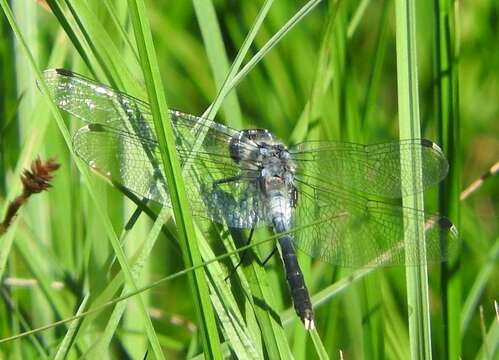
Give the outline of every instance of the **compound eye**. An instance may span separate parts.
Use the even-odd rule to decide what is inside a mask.
[[[265,140],[270,141],[272,140],[272,136],[270,132],[268,130],[264,129],[256,128],[258,129],[250,129],[244,130],[243,129],[244,135],[247,139],[261,141]]]

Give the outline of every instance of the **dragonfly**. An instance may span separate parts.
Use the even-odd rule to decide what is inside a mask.
[[[443,152],[435,143],[426,139],[410,139],[369,145],[328,141],[309,141],[288,147],[267,129],[235,129],[202,117],[171,110],[170,114],[176,147],[191,208],[193,215],[237,229],[252,229],[268,226],[275,231],[294,309],[308,331],[315,328],[313,306],[297,258],[296,249],[328,263],[348,267],[399,265],[422,265],[432,261],[444,261],[455,249],[458,235],[456,227],[445,217],[402,206],[399,198],[420,193],[441,181],[447,174],[449,165]],[[56,105],[71,115],[84,121],[86,125],[77,130],[73,138],[73,146],[77,155],[95,171],[143,198],[171,207],[169,192],[149,106],[146,102],[68,70],[52,69],[44,72],[44,80]],[[418,232],[405,225],[415,218],[425,222],[425,243],[420,245]],[[414,153],[420,166],[414,167]]]

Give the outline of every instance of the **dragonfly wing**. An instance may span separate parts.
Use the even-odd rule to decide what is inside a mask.
[[[110,127],[133,134],[138,137],[155,140],[154,129],[150,107],[146,102],[75,73],[64,69],[51,69],[43,72],[43,78],[57,106],[72,115],[86,122],[104,124]],[[225,145],[238,131],[213,121],[177,111],[171,109],[170,113],[174,126],[178,124],[178,132],[188,137],[188,132],[198,134],[201,128],[206,129],[214,129],[218,134],[215,138],[214,145],[219,147],[221,141]],[[227,153],[227,148],[219,148],[218,150]]]
[[[177,142],[177,150],[181,158],[183,170],[190,182],[198,184],[197,192],[191,193],[191,204],[197,205],[203,211],[210,214],[211,220],[220,223],[226,223],[229,227],[240,228],[249,228],[262,226],[268,223],[267,211],[260,192],[255,183],[254,173],[253,169],[246,169],[244,164],[236,164],[230,154],[230,142],[239,132],[214,122],[178,112],[172,114],[173,126]],[[249,152],[253,152],[256,145],[249,143],[239,143],[239,147],[247,147]],[[192,118],[196,119],[196,126],[191,126]]]
[[[74,136],[73,145],[76,152],[93,169],[114,182],[117,182],[138,195],[171,207],[166,180],[160,161],[161,161],[157,142],[131,136],[102,124],[89,124],[80,129]],[[183,177],[191,208],[195,215],[207,218],[213,221],[226,224],[231,227],[242,228],[258,227],[266,223],[267,218],[264,204],[253,184],[249,179],[242,178],[214,186],[215,179],[226,179],[235,176],[239,170],[234,166],[228,167],[208,157],[203,152],[192,153],[188,163],[184,162],[183,171]]]
[[[255,184],[247,181],[237,181],[217,186],[205,199],[205,203],[209,205],[209,212],[213,221],[220,223],[226,223],[229,227],[238,228],[255,228],[269,224],[269,218],[265,202],[262,198],[260,192],[255,188]]]
[[[372,195],[390,198],[398,198],[402,196],[422,192],[429,187],[441,181],[446,175],[448,171],[448,164],[445,156],[440,148],[430,140],[422,139],[411,139],[380,144],[366,145],[337,142],[306,142],[298,145],[290,151],[297,166],[297,176],[306,182],[314,183],[318,182],[324,188],[337,187],[368,195]],[[421,177],[422,182],[413,186],[412,179],[403,177],[407,172]],[[414,156],[420,156],[422,168],[412,169]],[[412,171],[405,171],[410,167]],[[410,183],[412,186],[403,186]]]
[[[44,78],[57,106],[71,114],[89,123],[75,134],[73,144],[77,154],[94,170],[125,187],[139,196],[170,206],[166,178],[161,165],[161,159],[152,121],[149,105],[140,100],[66,70],[49,70],[44,72]],[[263,221],[263,215],[252,212],[244,207],[249,207],[249,202],[255,203],[259,199],[249,196],[242,197],[243,189],[251,187],[251,180],[241,176],[237,183],[229,183],[214,188],[215,181],[234,177],[240,175],[240,168],[232,159],[229,152],[229,141],[240,132],[210,120],[175,111],[170,111],[177,151],[180,159],[192,211],[195,215],[207,217],[219,222],[227,222],[229,226],[240,227],[250,227]],[[222,187],[229,191],[237,205],[228,200],[228,196],[221,193]],[[242,212],[239,218],[225,216],[236,211],[235,205]],[[214,210],[216,205],[221,207],[218,211]],[[252,146],[250,143],[241,146]]]
[[[139,196],[162,204],[171,207],[166,180],[160,161],[157,143],[153,140],[134,137],[102,124],[93,123],[80,128],[73,137],[73,147],[78,156],[88,164],[93,170],[128,189]]]
[[[64,69],[51,69],[43,72],[43,78],[57,106],[72,115],[86,122],[104,124],[125,130],[132,126],[140,126],[133,130],[137,135],[150,137],[153,127],[151,120],[151,114],[149,105],[145,102],[80,75]],[[144,129],[144,133],[140,132]]]
[[[325,191],[309,184],[301,183],[299,189],[300,193],[295,214],[295,241],[298,248],[308,254],[329,263],[350,267],[388,265],[419,265],[428,262],[442,261],[457,251],[457,230],[447,218],[436,215],[427,216],[421,211],[372,200],[344,191]],[[418,234],[405,226],[409,220],[416,217],[425,222],[426,258],[420,257]]]

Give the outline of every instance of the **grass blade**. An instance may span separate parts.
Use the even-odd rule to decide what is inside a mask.
[[[473,316],[477,311],[482,296],[487,284],[494,277],[494,272],[497,268],[497,264],[499,260],[499,237],[498,237],[491,249],[488,259],[477,276],[463,304],[462,308],[460,330],[460,338],[463,338],[469,326]]]
[[[451,164],[447,178],[441,184],[439,195],[439,212],[453,220],[456,226],[460,228],[460,201],[462,161],[459,153],[460,139],[458,67],[458,59],[456,39],[454,35],[455,31],[454,1],[444,0],[434,0],[435,35],[435,73],[436,79],[435,100],[440,142]],[[461,271],[459,258],[452,258],[441,266],[441,276],[443,319],[445,331],[443,335],[444,342],[441,357],[451,359],[458,359],[461,355],[461,333],[460,329],[461,319]]]
[[[96,74],[93,68],[93,64],[87,55],[90,51],[85,51],[85,46],[88,50],[88,45],[84,42],[80,40],[79,36],[77,34],[73,29],[66,16],[64,15],[63,10],[58,2],[54,0],[47,0],[47,5],[48,5],[67,35],[70,39],[73,45],[93,75],[96,76]]]
[[[132,267],[132,272],[136,281],[138,282],[143,268],[146,261],[149,257],[157,239],[160,233],[168,211],[165,207],[159,214],[142,247],[139,255]],[[117,330],[118,325],[122,318],[129,301],[124,301],[117,304],[110,317],[102,336],[100,336],[97,344],[91,349],[92,355],[96,357],[106,356],[106,352],[110,345],[112,338]],[[122,295],[124,295],[130,290],[126,285],[122,291]]]
[[[248,51],[270,8],[274,0],[267,0],[262,6],[252,27],[248,33],[234,61],[231,66],[227,76],[226,76],[218,94],[207,112],[206,116],[211,119],[216,113],[230,90],[228,85],[239,69]],[[231,123],[232,126],[237,127],[237,124]]]
[[[77,319],[71,324],[63,340],[59,346],[58,350],[54,358],[56,360],[66,359],[68,357],[68,353],[71,345],[74,341],[77,331],[81,323],[81,319]],[[86,295],[83,299],[77,311],[76,315],[80,315],[85,309],[87,303],[89,299],[89,295]]]
[[[229,71],[229,64],[219,24],[216,15],[213,4],[210,0],[193,0],[193,4],[201,31],[205,47],[215,80],[217,88],[220,91],[225,82],[226,75]],[[223,108],[227,119],[230,119],[230,124],[237,128],[242,127],[242,116],[239,103],[235,93],[228,94]]]
[[[20,311],[15,305],[13,300],[10,297],[6,289],[2,288],[0,291],[0,296],[12,315],[12,321],[21,326],[25,329],[29,329],[30,325],[29,321],[24,316],[24,312]],[[36,352],[38,357],[45,359],[49,358],[48,350],[47,350],[36,336],[29,335],[27,340],[31,345]]]
[[[314,330],[310,332],[310,333],[312,340],[317,351],[318,358],[322,360],[329,359],[329,357],[316,330]]]
[[[396,24],[397,74],[400,139],[412,138],[416,139],[421,138],[420,129],[416,37],[416,0],[395,0]],[[424,220],[422,216],[416,216],[404,222],[405,232],[415,232],[416,244],[406,244],[406,252],[417,254],[423,265],[406,268],[407,296],[411,355],[412,359],[431,359],[432,355],[431,348],[431,336],[428,289],[428,279],[425,255]],[[421,155],[415,152],[406,159],[401,157],[401,161],[412,164],[401,177],[412,180],[410,182],[402,185],[410,188],[421,182]],[[422,210],[424,207],[423,194],[412,191],[408,193],[416,193],[416,195],[404,197],[403,202],[405,207]]]
[[[202,262],[196,239],[193,223],[182,178],[182,174],[176,152],[174,137],[160,75],[148,20],[145,14],[145,3],[141,0],[129,0],[129,6],[131,13],[131,18],[147,90],[163,164],[168,184],[176,222],[178,227],[179,238],[186,268]],[[208,285],[203,270],[198,268],[189,276],[190,288],[193,294],[196,310],[201,327],[201,331],[205,356],[209,359],[213,358],[217,359],[221,357],[217,328],[213,311],[210,301]]]
[[[227,92],[228,92],[235,88],[239,83],[264,57],[276,44],[304,18],[323,0],[310,0],[290,19],[281,28],[246,64],[234,77],[227,87]]]
[[[37,68],[36,63],[28,46],[14,19],[8,4],[5,0],[1,0],[0,4],[7,18],[12,29],[21,45],[21,49],[26,57],[31,70],[50,109],[55,118],[60,131],[68,148],[74,157],[71,143],[71,139],[63,120],[57,108],[50,98],[49,92],[42,78],[41,71]],[[87,169],[79,160],[75,162],[83,177],[83,181],[87,186],[95,207],[96,212],[102,220],[106,234],[109,238],[123,270],[128,284],[134,291],[136,288],[132,275],[125,256],[121,248],[111,223],[107,216],[100,199],[97,198],[96,194],[90,185],[89,176]],[[138,304],[142,312],[148,337],[152,344],[158,343],[151,321],[147,314],[143,301],[139,295],[137,299]],[[161,353],[157,352],[156,356],[161,357]]]

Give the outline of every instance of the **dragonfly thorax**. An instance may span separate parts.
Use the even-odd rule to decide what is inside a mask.
[[[248,177],[254,179],[264,198],[268,208],[270,217],[269,221],[274,225],[279,232],[286,230],[290,225],[293,209],[296,204],[296,189],[294,185],[295,167],[288,150],[284,144],[276,140],[267,129],[250,129],[241,131],[230,140],[230,154],[234,161],[239,164],[242,172]]]
[[[268,130],[264,129],[250,129],[241,131],[231,139],[229,146],[232,159],[239,164],[243,172],[249,172],[253,177],[261,179],[264,183],[268,183],[268,187],[264,184],[264,189],[270,190],[280,186],[288,187],[292,187],[294,182],[295,166],[292,160],[289,152],[284,144],[276,140]]]

